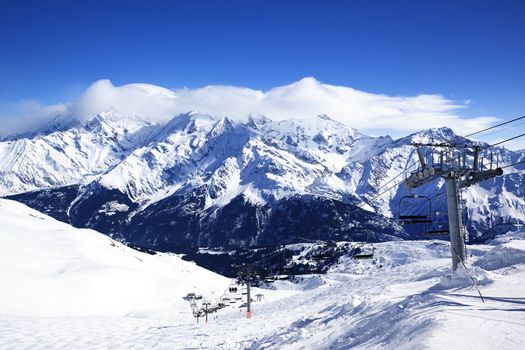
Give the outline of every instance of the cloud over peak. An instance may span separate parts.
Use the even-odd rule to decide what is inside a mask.
[[[296,82],[264,91],[243,87],[224,85],[210,85],[195,89],[181,88],[172,90],[149,84],[129,84],[115,87],[109,80],[99,80],[90,85],[76,101],[52,106],[33,105],[32,108],[11,108],[10,114],[0,116],[10,121],[1,131],[8,132],[30,126],[34,122],[41,121],[53,114],[68,114],[87,119],[111,107],[118,109],[124,114],[139,116],[153,121],[162,122],[178,114],[193,111],[216,116],[228,116],[235,120],[244,120],[251,115],[261,115],[277,120],[292,118],[306,118],[324,114],[351,127],[368,131],[379,130],[389,130],[395,133],[405,133],[433,127],[448,126],[463,133],[473,131],[488,126],[497,119],[492,117],[465,118],[456,112],[467,106],[450,100],[440,95],[422,95],[403,97],[369,93],[344,86],[339,86],[322,83],[310,76]],[[21,128],[16,128],[15,123],[19,123]]]

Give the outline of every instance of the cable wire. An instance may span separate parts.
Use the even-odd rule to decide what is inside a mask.
[[[464,156],[471,155],[477,152],[477,151],[484,150],[497,146],[502,144],[519,138],[525,136],[525,133],[522,133],[522,134],[506,139],[490,145],[484,146],[486,147],[481,147],[477,150],[472,151],[444,161],[444,163],[447,163],[455,161],[459,159]]]
[[[511,141],[518,138],[525,136],[525,133],[521,133],[523,134],[518,135],[502,141],[498,142],[494,144],[492,144],[484,148],[486,149],[499,145],[506,142]]]
[[[384,194],[388,192],[389,191],[404,182],[402,181],[396,183],[395,184],[384,191],[376,195],[372,198],[369,200],[372,201]],[[362,208],[362,205],[367,204],[369,203],[363,203],[358,206],[358,207]],[[383,185],[380,189],[384,187]],[[400,174],[402,174],[401,172]]]
[[[520,120],[525,118],[525,116],[521,116],[505,122],[492,126],[476,132],[462,136],[464,137],[468,137],[484,132],[498,127],[501,126],[511,123],[515,121]]]
[[[514,125],[508,125],[505,127],[488,133],[482,134],[484,135],[479,136],[479,138],[484,138],[488,136],[495,135],[509,130],[510,129],[514,129],[520,126],[521,126],[525,125],[525,121],[523,121]]]
[[[503,169],[513,166],[521,164],[524,164],[525,162],[525,160],[521,161],[511,164],[501,167]]]

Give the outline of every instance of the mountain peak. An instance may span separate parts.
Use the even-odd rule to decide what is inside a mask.
[[[262,126],[271,123],[272,121],[271,119],[265,116],[261,115],[256,115],[252,114],[248,117],[248,121],[246,123],[247,126],[251,128],[256,129],[258,130],[260,126]]]
[[[448,127],[441,127],[439,128],[433,128],[420,131],[412,134],[402,139],[407,139],[414,143],[418,143],[451,142],[455,142],[463,138],[455,133],[452,129]]]
[[[86,129],[93,132],[100,132],[106,134],[118,134],[122,133],[135,132],[144,127],[153,125],[150,121],[141,118],[137,116],[127,115],[123,114],[117,108],[110,107],[103,112],[99,113],[85,124]]]
[[[39,136],[44,136],[49,135],[56,132],[65,131],[76,127],[81,126],[81,121],[77,118],[73,116],[61,114],[57,116],[52,120],[48,123],[41,127],[36,130],[17,134],[7,136],[0,139],[2,141],[13,141],[21,139],[30,139]]]
[[[331,121],[336,122],[336,121],[329,117],[329,116],[325,114],[324,114],[317,115],[317,118],[323,120]]]

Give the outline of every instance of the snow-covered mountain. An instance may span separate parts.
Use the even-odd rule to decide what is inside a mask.
[[[111,110],[97,116],[83,125],[75,122],[69,123],[60,123],[56,131],[52,132],[48,127],[34,133],[29,137],[16,136],[11,140],[0,142],[0,191],[1,195],[19,193],[88,182],[120,163],[132,150],[141,145],[154,128],[149,122],[136,118],[122,116]]]
[[[447,128],[426,130],[401,139],[368,136],[324,116],[306,120],[294,119],[277,122],[261,117],[253,117],[245,123],[193,113],[176,116],[166,124],[152,124],[137,117],[124,116],[113,110],[109,110],[82,124],[73,123],[68,127],[0,142],[0,194],[16,199],[78,227],[91,227],[116,238],[151,247],[190,246],[246,246],[276,244],[293,241],[294,237],[385,240],[395,236],[407,237],[404,231],[389,218],[396,217],[398,200],[407,192],[403,185],[394,187],[388,193],[376,198],[390,179],[417,159],[411,142],[470,141],[460,138]],[[524,167],[517,167],[504,176],[469,188],[465,194],[469,209],[470,227],[482,232],[495,225],[501,217],[512,217],[525,221]],[[525,159],[525,151],[514,152],[498,147],[501,164]],[[438,181],[415,191],[432,196],[438,194],[443,184]],[[435,208],[442,209],[444,205],[443,196],[436,198]]]

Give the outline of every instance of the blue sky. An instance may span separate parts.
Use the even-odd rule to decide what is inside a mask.
[[[437,94],[460,104],[470,101],[459,113],[465,117],[494,116],[505,119],[522,114],[525,109],[525,1],[197,1],[19,1],[1,1],[0,10],[0,115],[17,103],[30,100],[46,105],[75,100],[94,81],[107,78],[116,86],[130,83],[143,82],[170,88],[196,88],[211,84],[232,85],[266,90],[312,76],[321,82],[351,87],[361,91],[392,96],[415,96],[419,94]]]

